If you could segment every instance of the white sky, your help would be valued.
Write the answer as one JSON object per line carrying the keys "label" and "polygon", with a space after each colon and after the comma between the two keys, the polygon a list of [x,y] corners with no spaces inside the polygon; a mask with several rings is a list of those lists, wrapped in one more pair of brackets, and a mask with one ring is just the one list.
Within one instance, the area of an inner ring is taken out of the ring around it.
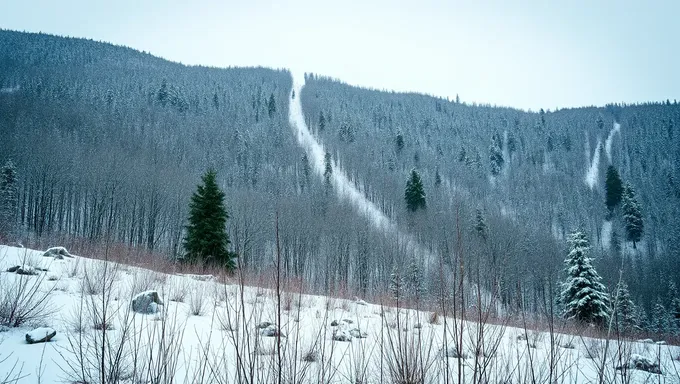
{"label": "white sky", "polygon": [[0,0],[0,28],[83,37],[130,46],[174,61],[215,66],[263,66],[311,72],[336,77],[351,84],[401,91],[413,91],[454,98],[457,93],[463,100],[534,109],[603,104],[616,101],[631,102],[680,98],[680,1],[601,0],[543,1],[375,1],[337,0],[333,2],[306,0],[281,2],[257,0],[232,1],[186,0],[61,0]]}

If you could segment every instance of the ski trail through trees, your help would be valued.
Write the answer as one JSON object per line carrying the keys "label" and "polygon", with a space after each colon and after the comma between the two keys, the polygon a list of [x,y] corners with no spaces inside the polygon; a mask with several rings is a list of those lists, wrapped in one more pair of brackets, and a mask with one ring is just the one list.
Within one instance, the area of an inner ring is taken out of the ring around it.
{"label": "ski trail through trees", "polygon": [[621,126],[618,122],[614,122],[613,127],[610,132],[605,142],[605,148],[608,161],[611,165],[612,159],[611,154],[611,150],[613,138],[616,133],[620,133]]}
{"label": "ski trail through trees", "polygon": [[[374,203],[367,199],[348,177],[343,170],[338,167],[337,163],[333,160],[332,165],[333,169],[331,181],[333,188],[340,199],[348,201],[362,215],[369,219],[375,228],[395,238],[396,241],[415,257],[425,262],[425,267],[436,260],[433,254],[419,244],[413,236],[399,230],[396,225]],[[306,123],[302,109],[300,97],[305,81],[304,75],[293,74],[293,86],[290,97],[289,116],[289,122],[296,132],[298,142],[305,150],[315,172],[319,177],[323,178],[325,167],[325,149],[312,134]]]}
{"label": "ski trail through trees", "polygon": [[[600,156],[601,148],[601,140],[598,138],[594,154],[588,170],[586,174],[585,181],[589,188],[592,190],[597,183],[597,181],[599,170]],[[586,154],[589,156],[589,153]],[[585,147],[588,148],[588,146]]]}

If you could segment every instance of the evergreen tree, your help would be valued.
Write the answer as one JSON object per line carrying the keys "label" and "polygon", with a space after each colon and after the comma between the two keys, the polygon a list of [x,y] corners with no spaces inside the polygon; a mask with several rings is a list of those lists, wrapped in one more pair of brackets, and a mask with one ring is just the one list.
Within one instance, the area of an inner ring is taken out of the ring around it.
{"label": "evergreen tree", "polygon": [[319,133],[323,132],[325,130],[326,124],[326,120],[324,116],[323,111],[320,112],[320,113],[318,125],[318,129]]}
{"label": "evergreen tree", "polygon": [[416,259],[412,257],[408,270],[408,274],[404,282],[408,291],[410,295],[417,298],[423,295],[426,291],[423,273]]}
{"label": "evergreen tree", "polygon": [[680,331],[680,296],[678,292],[676,284],[672,280],[669,284],[667,299],[667,304],[669,312],[670,317],[676,331]]}
{"label": "evergreen tree", "polygon": [[458,156],[458,161],[461,162],[466,162],[467,158],[467,154],[465,148],[463,147],[462,146]]}
{"label": "evergreen tree", "polygon": [[650,331],[656,333],[660,335],[666,335],[670,334],[671,330],[671,323],[670,318],[662,299],[658,297],[652,309],[650,325]]}
{"label": "evergreen tree", "polygon": [[2,235],[13,236],[17,222],[18,194],[17,185],[17,174],[16,169],[12,161],[8,160],[2,168],[0,168],[0,236]]}
{"label": "evergreen tree", "polygon": [[403,298],[404,280],[396,266],[394,266],[390,275],[389,290],[390,293],[394,299],[399,300]]}
{"label": "evergreen tree", "polygon": [[423,184],[420,176],[414,168],[411,172],[410,178],[407,182],[405,192],[405,199],[407,206],[408,210],[414,212],[420,209],[426,209],[426,197]]}
{"label": "evergreen tree", "polygon": [[274,95],[275,94],[271,93],[268,102],[268,114],[270,118],[276,113],[276,105]]}
{"label": "evergreen tree", "polygon": [[441,185],[442,181],[440,174],[437,167],[437,169],[435,171],[435,183],[434,181],[435,187],[439,187]]}
{"label": "evergreen tree", "polygon": [[610,213],[613,212],[614,208],[621,202],[623,187],[622,182],[617,170],[612,166],[610,165],[607,170],[606,175],[605,190],[606,188],[606,199],[605,203]]}
{"label": "evergreen tree", "polygon": [[574,319],[586,323],[594,323],[603,326],[609,318],[609,299],[605,287],[601,282],[601,278],[592,265],[592,259],[586,255],[590,247],[586,236],[581,232],[576,232],[569,235],[570,251],[565,261],[567,278],[563,285],[560,301],[565,307],[564,316],[569,319]]}
{"label": "evergreen tree", "polygon": [[324,181],[327,191],[331,186],[331,179],[333,171],[332,161],[332,157],[330,153],[331,152],[326,152],[325,157]]}
{"label": "evergreen tree", "polygon": [[474,228],[478,235],[484,240],[486,240],[488,235],[488,229],[482,212],[480,209],[476,209],[476,223]]}
{"label": "evergreen tree", "polygon": [[404,141],[403,134],[400,132],[399,132],[396,137],[396,144],[397,152],[400,152],[404,147]]}
{"label": "evergreen tree", "polygon": [[622,202],[624,225],[626,233],[626,239],[633,242],[633,248],[636,248],[636,243],[639,242],[642,236],[644,228],[643,220],[641,210],[638,202],[635,196],[635,192],[631,186],[627,184],[623,189]]}
{"label": "evergreen tree", "polygon": [[228,216],[224,204],[225,195],[218,186],[216,180],[216,172],[210,169],[202,177],[202,184],[197,186],[197,191],[191,196],[189,220],[186,228],[187,232],[184,240],[185,260],[191,262],[206,262],[215,263],[230,270],[235,269],[235,255],[229,252],[227,248],[230,242],[227,235],[225,226]]}
{"label": "evergreen tree", "polygon": [[502,142],[499,142],[497,135],[494,135],[491,145],[489,149],[490,153],[489,157],[490,161],[491,173],[493,176],[497,176],[501,172],[504,162],[502,151]]}
{"label": "evergreen tree", "polygon": [[635,316],[635,307],[630,297],[628,286],[624,281],[620,281],[617,285],[617,289],[615,295],[615,302],[614,306],[615,312],[615,317],[617,328],[620,332],[627,332],[631,331],[637,327]]}

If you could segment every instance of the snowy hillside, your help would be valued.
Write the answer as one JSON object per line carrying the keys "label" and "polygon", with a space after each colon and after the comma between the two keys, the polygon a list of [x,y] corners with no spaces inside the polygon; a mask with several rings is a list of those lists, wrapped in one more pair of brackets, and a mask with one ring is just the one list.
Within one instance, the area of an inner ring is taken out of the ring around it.
{"label": "snowy hillside", "polygon": [[[276,382],[315,383],[547,382],[566,383],[611,382],[680,382],[680,348],[655,343],[606,341],[566,334],[533,332],[505,326],[456,321],[453,317],[350,300],[304,295],[294,290],[302,284],[287,282],[288,292],[238,285],[235,280],[222,285],[217,277],[202,275],[168,275],[109,262],[69,256],[43,257],[40,251],[0,246],[0,321],[14,327],[3,326],[0,335],[0,382],[36,383],[73,382],[177,383]],[[161,304],[135,302],[135,309],[154,313],[133,313],[132,298],[150,290],[157,290]],[[56,333],[49,343],[28,344],[26,334],[41,338],[39,327],[52,328]],[[659,364],[662,375],[635,369],[615,370],[616,366]],[[7,272],[17,266],[30,275]]]}

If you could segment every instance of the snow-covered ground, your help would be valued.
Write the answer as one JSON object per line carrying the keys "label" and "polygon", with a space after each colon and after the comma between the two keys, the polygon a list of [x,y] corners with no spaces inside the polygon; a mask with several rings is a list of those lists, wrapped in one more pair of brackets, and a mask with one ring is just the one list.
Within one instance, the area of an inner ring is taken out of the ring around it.
{"label": "snow-covered ground", "polygon": [[[433,319],[429,313],[319,296],[283,293],[279,302],[274,290],[221,283],[211,276],[168,275],[123,265],[78,257],[57,260],[32,250],[0,246],[0,315],[19,287],[36,288],[34,298],[45,298],[50,314],[39,313],[17,328],[3,328],[0,334],[0,383],[14,367],[14,375],[20,373],[18,383],[41,383],[97,381],[101,372],[121,378],[120,382],[139,382],[174,383],[278,382],[278,373],[296,383],[398,383],[391,373],[398,370],[425,374],[424,383],[458,382],[459,363],[462,382],[551,383],[596,383],[599,368],[604,367],[604,382],[679,383],[680,362],[673,360],[680,352],[676,347],[635,342],[617,343],[613,340],[607,349],[604,341],[564,334],[549,334],[496,325],[481,326],[473,322],[454,323],[453,317]],[[137,293],[156,289],[163,303],[158,314],[131,313],[131,300]],[[631,381],[613,368],[636,353],[660,364],[662,375],[636,370],[625,371]],[[38,327],[50,327],[58,332],[49,343],[28,344],[24,335]],[[3,271],[15,265],[30,265],[38,274],[31,277]],[[280,330],[286,337],[268,337]],[[463,359],[454,345],[462,344]],[[462,323],[463,337],[455,336]],[[277,346],[281,342],[280,359]]]}

